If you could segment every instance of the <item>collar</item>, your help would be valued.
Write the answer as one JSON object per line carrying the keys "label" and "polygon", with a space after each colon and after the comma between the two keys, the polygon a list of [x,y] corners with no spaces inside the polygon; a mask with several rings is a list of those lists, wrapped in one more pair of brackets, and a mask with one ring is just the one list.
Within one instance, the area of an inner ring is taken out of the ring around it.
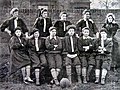
{"label": "collar", "polygon": [[83,18],[84,21],[90,21],[90,19]]}
{"label": "collar", "polygon": [[49,17],[42,17],[42,19],[47,19]]}
{"label": "collar", "polygon": [[46,17],[42,18],[45,19],[46,19]]}
{"label": "collar", "polygon": [[[82,19],[85,21],[87,21],[87,19],[85,18]],[[88,20],[89,20],[89,19],[88,18]]]}
{"label": "collar", "polygon": [[15,19],[18,20],[18,17]]}
{"label": "collar", "polygon": [[60,19],[60,21],[64,21],[62,22],[68,21],[66,20]]}
{"label": "collar", "polygon": [[73,38],[73,36],[68,36],[71,38]]}
{"label": "collar", "polygon": [[83,36],[83,39],[90,39],[92,37],[88,36],[88,37]]}
{"label": "collar", "polygon": [[56,36],[52,37],[53,36],[50,36],[50,40],[54,38],[56,41],[57,37]]}
{"label": "collar", "polygon": [[17,20],[18,20],[18,17],[12,19]]}
{"label": "collar", "polygon": [[89,21],[93,23],[95,22],[91,19],[86,20],[85,18],[83,20],[85,21]]}
{"label": "collar", "polygon": [[38,38],[35,38],[36,41]]}

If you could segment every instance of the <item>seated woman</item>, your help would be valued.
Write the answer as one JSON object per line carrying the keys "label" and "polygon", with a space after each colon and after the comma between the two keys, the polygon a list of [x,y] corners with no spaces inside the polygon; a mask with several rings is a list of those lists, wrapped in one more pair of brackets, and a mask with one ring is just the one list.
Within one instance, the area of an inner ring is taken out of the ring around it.
{"label": "seated woman", "polygon": [[44,54],[45,54],[44,51],[45,51],[44,47],[45,49],[45,45],[44,38],[43,40],[40,36],[39,30],[38,29],[34,29],[32,33],[33,34],[33,38],[31,40],[30,38],[29,47],[30,45],[29,52],[30,58],[32,62],[32,66],[35,71],[36,85],[40,85],[40,80],[39,82],[40,77],[40,73],[44,68],[46,65],[46,58]]}
{"label": "seated woman", "polygon": [[72,83],[72,76],[71,78],[72,74],[72,65],[74,65],[76,69],[78,80],[79,83],[81,83],[81,63],[78,56],[78,39],[75,35],[76,27],[75,25],[68,25],[67,27],[68,33],[67,31],[68,35],[66,36],[65,36],[63,44],[64,45],[63,49],[64,47],[64,52],[66,52],[65,62],[67,75],[69,80],[70,80],[70,83]]}
{"label": "seated woman", "polygon": [[52,82],[53,81],[56,83],[54,84],[58,86],[59,85],[58,76],[60,73],[62,66],[62,59],[61,55],[62,47],[62,43],[60,37],[59,38],[56,34],[56,28],[52,26],[52,27],[49,28],[50,35],[46,38],[45,44],[47,51],[46,49],[47,53],[47,58],[50,70],[51,74],[53,78]]}
{"label": "seated woman", "polygon": [[113,44],[112,39],[111,41],[108,37],[107,39],[107,33],[105,32],[107,32],[105,28],[102,28],[100,31],[100,36],[95,42],[97,43],[95,45],[97,53],[96,54],[96,68],[95,72],[96,80],[95,82],[96,84],[100,82],[103,86],[105,83],[106,78],[109,70],[110,70],[111,63],[112,61],[112,57],[111,59],[112,54],[111,51],[112,53],[112,48]]}
{"label": "seated woman", "polygon": [[27,42],[22,36],[22,31],[21,33],[22,29],[20,27],[16,27],[18,28],[15,28],[15,32],[13,36],[10,40],[10,45],[11,51],[10,55],[11,59],[11,74],[15,73],[17,70],[21,69],[23,77],[23,79],[24,83],[28,84],[28,82],[26,81],[33,82],[33,80],[31,80],[30,75],[30,63],[31,65],[30,59],[28,55],[27,48]]}

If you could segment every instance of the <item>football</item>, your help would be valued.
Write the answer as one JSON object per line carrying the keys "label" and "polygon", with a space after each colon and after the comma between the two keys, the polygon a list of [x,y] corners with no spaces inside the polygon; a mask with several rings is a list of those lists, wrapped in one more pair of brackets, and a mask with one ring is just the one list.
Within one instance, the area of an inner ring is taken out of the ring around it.
{"label": "football", "polygon": [[67,88],[71,86],[70,81],[66,78],[62,78],[60,82],[60,87],[63,88]]}

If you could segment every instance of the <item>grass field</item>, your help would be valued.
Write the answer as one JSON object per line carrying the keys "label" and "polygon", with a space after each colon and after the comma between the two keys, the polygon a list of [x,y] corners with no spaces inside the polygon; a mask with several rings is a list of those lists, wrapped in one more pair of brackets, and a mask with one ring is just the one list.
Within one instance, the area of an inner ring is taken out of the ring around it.
{"label": "grass field", "polygon": [[59,87],[56,86],[52,87],[54,86],[49,86],[46,84],[44,84],[40,86],[36,86],[33,84],[26,85],[24,84],[17,84],[9,83],[3,82],[5,83],[0,83],[0,90],[120,90],[120,82],[116,82],[118,83],[114,82],[108,83],[105,85],[99,85],[92,83],[86,84],[82,84],[74,85],[69,88],[63,89]]}
{"label": "grass field", "polygon": [[7,82],[1,81],[0,84],[0,90],[120,90],[120,79],[119,81],[120,75],[119,69],[118,72],[114,72],[110,71],[108,75],[106,80],[106,84],[104,85],[96,84],[92,83],[92,82],[87,84],[83,84],[73,83],[70,88],[66,88],[62,89],[61,87],[56,86],[52,85],[54,86],[46,84],[42,84],[41,86],[37,86],[33,83],[32,83],[28,85],[23,84],[25,83],[19,82],[13,82],[15,83],[11,82]]}

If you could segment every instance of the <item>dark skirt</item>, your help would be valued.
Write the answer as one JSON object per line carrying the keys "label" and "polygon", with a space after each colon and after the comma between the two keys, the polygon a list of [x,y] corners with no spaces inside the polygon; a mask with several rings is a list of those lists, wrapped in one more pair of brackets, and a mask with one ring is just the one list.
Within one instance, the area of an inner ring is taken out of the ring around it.
{"label": "dark skirt", "polygon": [[11,67],[11,74],[16,72],[17,70],[21,69],[21,68],[26,66],[29,65],[30,65],[30,59],[27,52],[22,50],[11,50],[11,57],[10,55],[11,61],[11,65],[10,63]]}

